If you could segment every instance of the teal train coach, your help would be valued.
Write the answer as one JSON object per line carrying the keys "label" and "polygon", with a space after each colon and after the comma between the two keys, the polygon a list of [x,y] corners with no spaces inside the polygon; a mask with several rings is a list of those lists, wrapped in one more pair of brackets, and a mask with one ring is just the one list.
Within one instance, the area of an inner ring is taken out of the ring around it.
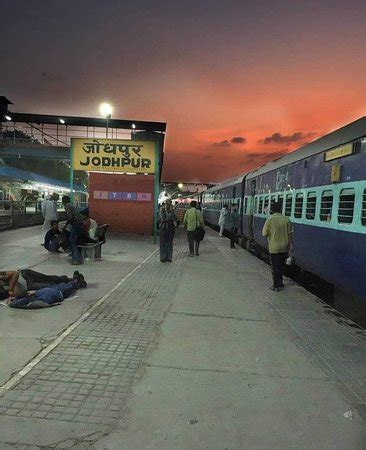
{"label": "teal train coach", "polygon": [[[217,224],[220,210],[225,204],[237,206],[241,218],[239,234],[248,249],[253,249],[259,252],[267,251],[267,241],[262,236],[262,228],[274,202],[281,202],[283,214],[289,217],[294,227],[294,245],[296,266],[302,270],[315,275],[329,283],[333,288],[333,298],[335,306],[360,324],[366,324],[366,117],[363,117],[292,152],[255,170],[218,185],[204,192],[200,197],[206,223],[213,225]],[[230,224],[228,220],[226,226],[229,232]]]}

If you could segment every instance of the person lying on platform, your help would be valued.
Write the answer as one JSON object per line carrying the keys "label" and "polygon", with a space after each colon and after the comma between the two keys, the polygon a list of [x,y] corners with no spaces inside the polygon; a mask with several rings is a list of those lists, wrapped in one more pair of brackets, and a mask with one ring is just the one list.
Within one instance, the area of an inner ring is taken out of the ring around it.
{"label": "person lying on platform", "polygon": [[23,270],[4,271],[0,271],[0,280],[3,286],[3,291],[5,291],[2,296],[7,294],[7,296],[14,296],[14,290],[16,285],[19,284],[24,289],[28,291],[31,290],[35,290],[51,286],[57,284],[71,281],[80,272],[75,271],[72,279],[64,275],[60,276],[54,275],[48,275],[28,269],[21,269]]}
{"label": "person lying on platform", "polygon": [[61,245],[61,232],[58,227],[58,221],[56,220],[52,220],[51,223],[51,227],[47,233],[46,233],[44,242],[44,246],[49,252],[54,253],[58,252],[59,249]]}
{"label": "person lying on platform", "polygon": [[31,309],[47,307],[54,305],[59,304],[72,295],[77,290],[83,287],[86,287],[86,283],[82,274],[77,273],[72,280],[66,283],[62,283],[33,291],[27,291],[18,284],[15,286],[14,297],[9,297],[7,303],[12,308],[27,309]]}

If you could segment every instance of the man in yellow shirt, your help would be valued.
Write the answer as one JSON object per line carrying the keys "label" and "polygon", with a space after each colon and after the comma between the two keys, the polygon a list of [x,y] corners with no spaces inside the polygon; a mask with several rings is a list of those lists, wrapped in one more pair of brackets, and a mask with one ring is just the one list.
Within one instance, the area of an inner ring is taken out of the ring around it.
{"label": "man in yellow shirt", "polygon": [[266,221],[263,228],[262,233],[263,236],[267,237],[271,263],[273,280],[273,286],[269,289],[278,291],[284,287],[283,280],[286,259],[288,252],[292,251],[292,239],[293,229],[289,219],[281,214],[281,207],[280,203],[274,203],[272,207],[272,214]]}
{"label": "man in yellow shirt", "polygon": [[190,204],[191,208],[186,211],[183,222],[185,229],[186,227],[189,246],[189,252],[190,252],[189,256],[193,257],[194,255],[199,256],[199,249],[200,241],[198,238],[196,231],[197,227],[204,227],[204,222],[202,212],[196,208],[197,206],[197,202],[192,200]]}

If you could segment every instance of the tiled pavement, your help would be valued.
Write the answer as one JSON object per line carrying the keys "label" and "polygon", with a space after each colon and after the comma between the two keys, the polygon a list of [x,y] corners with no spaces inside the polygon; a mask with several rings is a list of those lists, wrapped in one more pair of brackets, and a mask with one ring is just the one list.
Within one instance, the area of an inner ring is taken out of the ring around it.
{"label": "tiled pavement", "polygon": [[51,352],[45,357],[11,390],[6,392],[0,399],[0,414],[17,417],[50,419],[71,422],[112,424],[121,414],[126,396],[136,376],[144,358],[154,343],[159,326],[172,303],[174,295],[182,270],[182,263],[186,249],[181,236],[177,241],[174,263],[161,264],[156,253],[136,271],[101,305]]}
{"label": "tiled pavement", "polygon": [[[179,235],[176,243],[174,264],[161,264],[156,254],[149,259],[112,293],[110,297],[43,359],[15,386],[0,398],[0,414],[10,417],[40,419],[76,423],[113,425],[122,415],[133,380],[142,375],[141,368],[145,359],[156,343],[160,326],[174,299],[174,293],[181,278],[186,251],[186,245],[183,235]],[[366,412],[366,396],[364,379],[366,347],[364,331],[347,326],[347,322],[336,324],[330,308],[299,288],[298,298],[296,293],[289,299],[281,293],[276,297],[266,289],[270,271],[262,263],[245,252],[231,252],[225,240],[212,239],[208,233],[206,246],[219,251],[227,263],[245,282],[253,285],[266,305],[295,338],[300,346],[320,362],[326,371],[340,382],[360,413]],[[252,260],[242,269],[241,258]],[[248,267],[253,267],[253,271],[247,272]],[[58,447],[57,443],[46,448]],[[309,298],[309,302],[304,301],[304,296]],[[84,440],[83,445],[90,445]]]}

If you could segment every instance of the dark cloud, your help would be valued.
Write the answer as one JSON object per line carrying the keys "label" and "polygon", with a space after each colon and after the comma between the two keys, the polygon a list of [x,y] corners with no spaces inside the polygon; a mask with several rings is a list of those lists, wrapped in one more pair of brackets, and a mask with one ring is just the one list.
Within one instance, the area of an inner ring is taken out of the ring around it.
{"label": "dark cloud", "polygon": [[231,143],[236,144],[244,144],[248,141],[243,137],[233,137],[230,141]]}
{"label": "dark cloud", "polygon": [[239,136],[235,136],[237,137],[232,137],[230,140],[228,139],[222,141],[217,143],[213,143],[212,146],[217,147],[228,147],[232,145],[230,144],[244,144],[247,142],[246,138]]}
{"label": "dark cloud", "polygon": [[217,147],[229,147],[231,145],[228,140],[224,140],[222,141],[217,143],[213,143],[212,146]]}
{"label": "dark cloud", "polygon": [[270,136],[258,141],[258,143],[263,144],[290,144],[298,142],[303,142],[308,140],[317,135],[315,132],[302,133],[304,132],[296,132],[291,135],[282,135],[282,134],[278,132]]}

